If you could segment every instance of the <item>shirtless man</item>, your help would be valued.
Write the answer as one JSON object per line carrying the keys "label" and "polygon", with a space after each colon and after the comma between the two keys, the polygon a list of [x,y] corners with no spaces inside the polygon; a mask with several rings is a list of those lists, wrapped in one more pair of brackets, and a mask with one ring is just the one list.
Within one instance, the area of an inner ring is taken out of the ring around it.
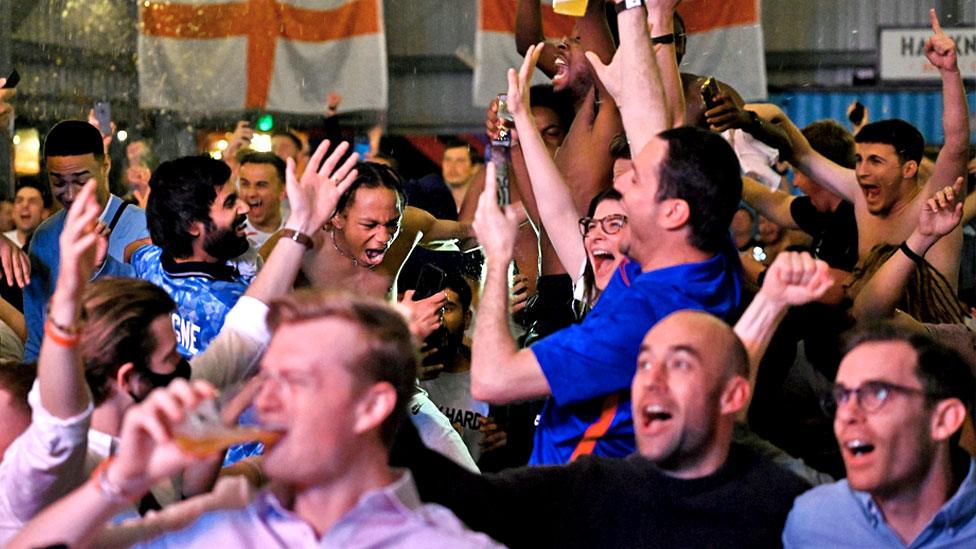
{"label": "shirtless man", "polygon": [[[400,178],[392,168],[378,163],[366,162],[356,164],[357,177],[339,200],[335,214],[322,230],[312,235],[314,251],[306,256],[302,272],[308,282],[315,288],[340,288],[376,297],[393,299],[396,295],[395,281],[402,265],[416,245],[432,248],[471,236],[470,224],[437,219],[423,210],[406,206]],[[318,166],[329,145],[325,141],[311,159],[309,166]],[[265,257],[280,237],[279,232],[260,250]],[[348,143],[342,143],[339,147],[348,149]],[[355,153],[350,157],[359,159]]]}
{"label": "shirtless man", "polygon": [[[857,135],[856,166],[854,170],[841,167],[813,150],[798,129],[775,106],[763,105],[756,109],[762,117],[784,124],[794,147],[793,164],[806,175],[853,204],[858,230],[858,255],[861,260],[878,244],[900,244],[912,233],[926,200],[939,190],[954,183],[957,177],[965,175],[969,138],[968,109],[957,61],[955,42],[943,32],[934,10],[930,10],[930,17],[934,35],[925,43],[925,54],[930,63],[940,71],[943,89],[943,122],[945,141],[930,177],[924,181],[918,173],[924,141],[920,133],[906,122],[899,120],[888,120],[866,125]],[[954,290],[957,286],[963,231],[958,227],[929,250],[926,259],[946,278]]]}

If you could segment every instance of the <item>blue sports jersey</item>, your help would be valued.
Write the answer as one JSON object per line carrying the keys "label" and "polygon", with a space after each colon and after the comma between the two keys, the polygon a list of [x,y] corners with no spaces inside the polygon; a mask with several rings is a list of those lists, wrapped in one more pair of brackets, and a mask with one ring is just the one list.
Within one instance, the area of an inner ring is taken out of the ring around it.
{"label": "blue sports jersey", "polygon": [[536,433],[530,464],[561,464],[569,462],[584,436],[595,443],[592,449],[580,452],[610,457],[623,457],[636,451],[629,389],[636,367],[640,343],[651,327],[672,312],[684,309],[703,310],[727,320],[737,311],[741,295],[741,268],[737,256],[720,253],[703,262],[683,264],[644,273],[635,262],[624,262],[613,277],[594,308],[582,322],[550,335],[531,346],[552,391],[552,397],[546,402]]}
{"label": "blue sports jersey", "polygon": [[204,350],[221,329],[226,315],[245,291],[250,281],[240,276],[235,269],[226,265],[198,262],[177,263],[159,247],[152,245],[140,248],[132,255],[131,262],[137,277],[149,281],[165,290],[178,306],[172,317],[173,328],[176,333],[178,352],[188,359]]}

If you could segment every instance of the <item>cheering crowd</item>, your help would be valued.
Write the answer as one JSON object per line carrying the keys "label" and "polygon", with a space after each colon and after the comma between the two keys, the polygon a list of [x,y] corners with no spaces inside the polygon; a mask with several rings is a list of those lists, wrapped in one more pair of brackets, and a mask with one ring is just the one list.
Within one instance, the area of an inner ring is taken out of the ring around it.
{"label": "cheering crowd", "polygon": [[[964,225],[976,218],[968,107],[955,46],[933,11],[925,55],[942,80],[944,144],[929,157],[921,132],[903,120],[864,121],[852,133],[828,119],[800,129],[773,104],[745,104],[734,89],[712,78],[678,72],[686,38],[675,0],[591,0],[571,37],[543,43],[539,2],[519,1],[517,43],[525,62],[509,71],[507,95],[485,111],[492,158],[485,165],[463,140],[446,144],[441,175],[405,181],[394,159],[373,148],[363,155],[333,137],[311,147],[295,132],[274,134],[272,153],[250,150],[253,129],[241,122],[221,160],[203,154],[156,162],[144,141],[128,155],[129,197],[110,193],[108,141],[96,121],[61,120],[42,141],[45,180],[19,180],[0,248],[0,542],[9,547],[96,546],[227,547],[976,547],[976,340],[971,306],[960,293]],[[0,90],[0,124],[13,119],[17,103],[12,90]],[[552,86],[530,86],[536,68],[551,76]],[[331,125],[342,98],[329,96]]]}

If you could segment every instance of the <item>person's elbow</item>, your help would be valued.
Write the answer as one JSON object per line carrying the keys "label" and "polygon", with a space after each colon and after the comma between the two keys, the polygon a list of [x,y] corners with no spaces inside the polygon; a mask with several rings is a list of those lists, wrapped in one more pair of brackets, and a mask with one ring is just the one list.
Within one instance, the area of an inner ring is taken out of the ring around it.
{"label": "person's elbow", "polygon": [[513,402],[508,385],[499,375],[476,371],[472,366],[471,379],[471,394],[474,399],[496,405],[503,405]]}

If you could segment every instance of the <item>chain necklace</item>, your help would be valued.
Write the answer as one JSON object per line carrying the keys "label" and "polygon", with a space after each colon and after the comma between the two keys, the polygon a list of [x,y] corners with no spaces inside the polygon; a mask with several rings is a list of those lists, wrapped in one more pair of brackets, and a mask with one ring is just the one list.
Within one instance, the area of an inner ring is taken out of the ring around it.
{"label": "chain necklace", "polygon": [[334,248],[339,254],[348,259],[356,266],[369,270],[373,270],[377,265],[360,262],[357,258],[340,248],[335,239],[335,227],[329,231],[331,239],[331,242]]}

